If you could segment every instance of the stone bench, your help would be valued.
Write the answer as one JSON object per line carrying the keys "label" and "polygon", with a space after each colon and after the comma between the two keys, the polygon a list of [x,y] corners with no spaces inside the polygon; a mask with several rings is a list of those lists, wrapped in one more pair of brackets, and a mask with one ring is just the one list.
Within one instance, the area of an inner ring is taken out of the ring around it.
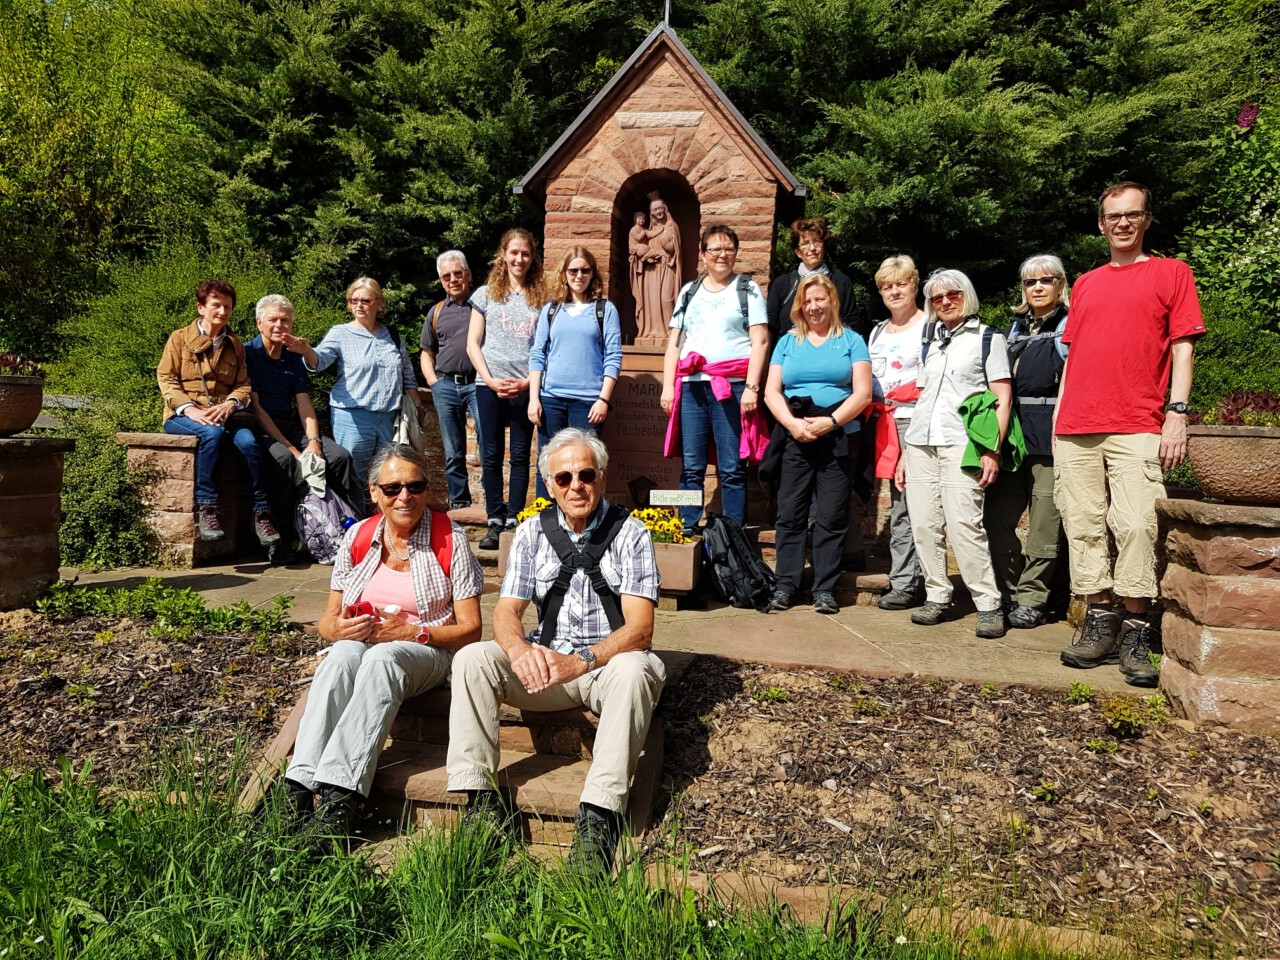
{"label": "stone bench", "polygon": [[116,438],[127,447],[127,465],[130,471],[149,474],[152,478],[144,490],[144,501],[149,508],[146,521],[158,540],[162,561],[176,566],[193,567],[214,559],[235,555],[241,546],[259,547],[253,531],[252,505],[247,474],[240,457],[228,453],[221,458],[218,472],[219,512],[226,535],[221,541],[202,541],[195,524],[195,462],[197,442],[196,437],[154,433],[122,432]]}

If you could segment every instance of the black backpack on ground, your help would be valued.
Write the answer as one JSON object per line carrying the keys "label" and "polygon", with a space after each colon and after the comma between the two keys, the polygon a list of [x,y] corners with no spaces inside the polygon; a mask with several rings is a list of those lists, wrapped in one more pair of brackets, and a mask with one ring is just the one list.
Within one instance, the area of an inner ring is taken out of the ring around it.
{"label": "black backpack on ground", "polygon": [[768,605],[778,581],[777,575],[764,562],[748,541],[742,527],[733,519],[709,512],[701,539],[710,565],[710,579],[717,594],[735,608],[754,609],[763,613]]}

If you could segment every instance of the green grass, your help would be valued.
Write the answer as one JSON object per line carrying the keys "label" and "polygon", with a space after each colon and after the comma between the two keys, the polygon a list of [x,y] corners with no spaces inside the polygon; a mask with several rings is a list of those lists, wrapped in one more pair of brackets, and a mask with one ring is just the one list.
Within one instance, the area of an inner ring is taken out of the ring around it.
{"label": "green grass", "polygon": [[627,867],[613,883],[588,882],[470,833],[422,833],[387,876],[354,855],[313,855],[271,815],[254,819],[235,812],[233,787],[242,773],[237,761],[201,762],[194,748],[186,760],[167,764],[152,789],[132,795],[103,790],[64,763],[56,779],[29,772],[0,784],[0,956],[54,958],[365,958],[665,958],[940,960],[961,957],[1038,957],[1051,955],[1033,946],[1001,946],[970,937],[962,941],[902,929],[900,903],[872,898],[834,910],[824,927],[802,925],[781,905],[737,913],[683,886],[675,873],[668,883],[652,883],[639,867]]}

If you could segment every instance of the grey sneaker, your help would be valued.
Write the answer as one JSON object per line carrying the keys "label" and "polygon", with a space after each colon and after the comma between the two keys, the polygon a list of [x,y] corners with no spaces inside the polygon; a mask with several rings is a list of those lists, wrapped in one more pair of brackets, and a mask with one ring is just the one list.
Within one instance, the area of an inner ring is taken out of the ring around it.
{"label": "grey sneaker", "polygon": [[941,623],[950,617],[949,605],[929,600],[925,600],[921,606],[910,615],[911,622],[918,625],[932,626]]}
{"label": "grey sneaker", "polygon": [[909,590],[894,588],[881,595],[877,602],[879,608],[885,610],[903,610],[912,609],[921,605],[924,601],[924,592],[922,588],[916,587]]}
{"label": "grey sneaker", "polygon": [[206,541],[214,541],[223,539],[225,534],[220,521],[216,504],[198,504],[196,508],[196,522],[200,539]]}
{"label": "grey sneaker", "polygon": [[273,522],[270,512],[263,509],[255,514],[254,525],[255,533],[260,543],[264,546],[270,546],[279,542],[281,537]]}
{"label": "grey sneaker", "polygon": [[1087,669],[1110,663],[1117,663],[1119,659],[1117,637],[1120,620],[1114,611],[1100,611],[1089,609],[1085,618],[1070,647],[1060,653],[1060,659],[1063,664],[1076,668]]}
{"label": "grey sneaker", "polygon": [[1011,628],[1020,629],[1031,629],[1042,625],[1047,621],[1042,609],[1028,605],[1016,604],[1008,613],[1008,624]]}
{"label": "grey sneaker", "polygon": [[622,815],[588,803],[580,803],[575,822],[575,831],[567,866],[583,876],[608,876],[612,871],[616,849],[622,834]]}
{"label": "grey sneaker", "polygon": [[1004,636],[1006,632],[1005,618],[1001,609],[997,609],[989,611],[979,611],[975,635],[980,638],[987,639],[996,639]]}
{"label": "grey sneaker", "polygon": [[1150,655],[1153,646],[1159,639],[1158,631],[1146,619],[1125,619],[1120,626],[1117,643],[1119,650],[1118,659],[1120,670],[1129,685],[1144,687],[1155,687],[1158,682],[1159,671],[1151,662]]}
{"label": "grey sneaker", "polygon": [[489,521],[486,534],[478,543],[478,548],[486,550],[498,550],[500,542],[500,537],[504,529],[502,521]]}
{"label": "grey sneaker", "polygon": [[816,612],[822,614],[834,614],[838,613],[840,609],[832,593],[828,591],[817,591],[813,593],[813,607]]}

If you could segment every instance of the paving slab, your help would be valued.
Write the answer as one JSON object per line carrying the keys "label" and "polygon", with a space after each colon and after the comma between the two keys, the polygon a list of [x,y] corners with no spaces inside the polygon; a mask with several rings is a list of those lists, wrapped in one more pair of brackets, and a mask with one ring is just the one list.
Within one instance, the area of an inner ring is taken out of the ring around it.
{"label": "paving slab", "polygon": [[[983,683],[1013,683],[1063,689],[1080,680],[1100,690],[1140,693],[1126,685],[1115,665],[1084,671],[1061,665],[1057,653],[1070,644],[1073,629],[1064,621],[1028,631],[1012,631],[998,641],[975,638],[976,614],[929,628],[910,624],[909,612],[882,611],[873,606],[848,606],[832,617],[818,614],[805,604],[779,614],[763,614],[710,602],[705,608],[656,612],[655,650],[712,655],[743,661],[832,669],[877,676],[921,675]],[[195,569],[130,568],[95,573],[63,568],[63,578],[78,577],[80,584],[133,588],[152,576],[176,587],[189,587],[201,593],[211,607],[246,601],[255,607],[269,607],[277,596],[293,596],[292,618],[304,624],[315,623],[328,600],[331,567],[314,563],[274,568],[265,563],[241,562]],[[489,624],[499,588],[492,568],[485,568],[488,579],[480,607]],[[525,621],[532,626],[532,604]]]}

